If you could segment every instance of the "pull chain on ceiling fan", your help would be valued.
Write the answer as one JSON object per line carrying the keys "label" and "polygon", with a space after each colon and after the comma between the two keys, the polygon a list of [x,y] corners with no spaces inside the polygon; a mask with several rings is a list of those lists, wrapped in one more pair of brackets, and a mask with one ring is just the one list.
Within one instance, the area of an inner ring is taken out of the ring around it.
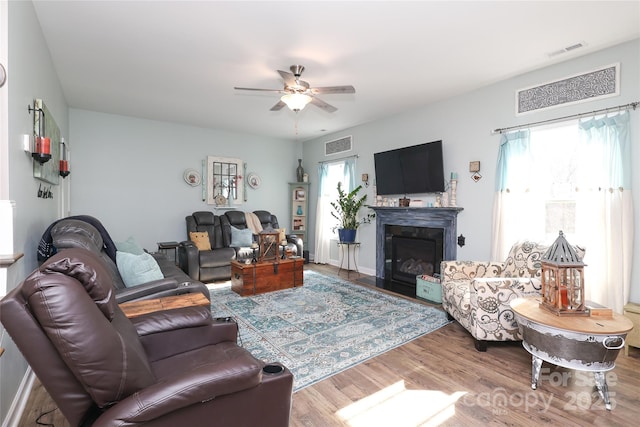
{"label": "pull chain on ceiling fan", "polygon": [[306,104],[311,104],[323,110],[331,113],[337,111],[337,108],[323,101],[315,96],[318,94],[346,94],[355,93],[355,88],[350,85],[323,87],[311,87],[309,83],[300,79],[301,75],[305,68],[303,65],[292,65],[290,68],[291,72],[277,70],[284,82],[284,89],[264,89],[254,88],[234,87],[235,90],[257,91],[278,93],[282,95],[279,101],[269,110],[274,111],[281,110],[285,105],[293,111],[297,112],[305,108]]}

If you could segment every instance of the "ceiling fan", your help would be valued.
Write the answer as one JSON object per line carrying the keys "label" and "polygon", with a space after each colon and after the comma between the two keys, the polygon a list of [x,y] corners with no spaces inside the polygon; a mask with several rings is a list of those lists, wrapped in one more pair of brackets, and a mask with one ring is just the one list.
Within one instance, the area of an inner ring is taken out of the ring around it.
{"label": "ceiling fan", "polygon": [[264,89],[254,88],[234,87],[235,90],[240,90],[270,92],[283,94],[279,102],[274,105],[270,110],[277,111],[281,109],[286,105],[293,111],[297,112],[303,109],[306,105],[310,103],[327,112],[334,112],[338,109],[316,97],[319,94],[346,94],[355,93],[355,89],[352,85],[321,87],[311,87],[309,83],[300,79],[301,75],[305,68],[303,65],[292,65],[290,68],[291,72],[277,70],[284,81],[284,89]]}

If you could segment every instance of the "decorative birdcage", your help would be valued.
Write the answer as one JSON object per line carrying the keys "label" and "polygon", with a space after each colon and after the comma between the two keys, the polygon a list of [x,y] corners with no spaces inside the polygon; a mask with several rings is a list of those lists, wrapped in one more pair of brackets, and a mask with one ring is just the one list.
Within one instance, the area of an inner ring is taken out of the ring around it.
{"label": "decorative birdcage", "polygon": [[559,236],[553,244],[543,256],[541,260],[542,268],[542,300],[540,306],[560,316],[588,316],[589,312],[585,304],[584,285],[584,264],[574,249],[565,238],[561,230]]}

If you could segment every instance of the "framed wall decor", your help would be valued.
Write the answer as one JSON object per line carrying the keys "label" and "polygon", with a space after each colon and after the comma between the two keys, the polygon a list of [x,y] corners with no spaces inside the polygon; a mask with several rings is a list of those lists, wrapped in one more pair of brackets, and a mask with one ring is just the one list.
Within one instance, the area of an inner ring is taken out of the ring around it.
{"label": "framed wall decor", "polygon": [[207,156],[207,203],[219,207],[230,207],[244,203],[243,163],[241,159],[223,157]]}

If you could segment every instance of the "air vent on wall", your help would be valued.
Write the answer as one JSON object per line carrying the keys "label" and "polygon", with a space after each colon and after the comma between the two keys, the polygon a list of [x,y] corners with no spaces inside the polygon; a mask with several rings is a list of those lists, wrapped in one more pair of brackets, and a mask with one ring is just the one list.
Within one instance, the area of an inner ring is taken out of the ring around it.
{"label": "air vent on wall", "polygon": [[352,136],[347,136],[342,138],[326,142],[325,145],[325,156],[346,152],[352,150]]}

